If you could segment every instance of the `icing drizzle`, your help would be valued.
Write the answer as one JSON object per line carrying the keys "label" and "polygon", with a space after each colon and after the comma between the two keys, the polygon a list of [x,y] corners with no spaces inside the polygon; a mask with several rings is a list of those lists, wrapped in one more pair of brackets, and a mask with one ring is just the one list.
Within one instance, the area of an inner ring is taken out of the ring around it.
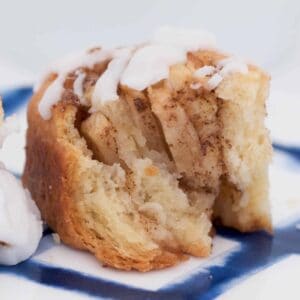
{"label": "icing drizzle", "polygon": [[[92,68],[95,64],[103,62],[112,57],[112,51],[104,49],[97,48],[92,51],[86,52],[82,54],[70,56],[63,61],[55,63],[49,71],[58,74],[57,78],[54,80],[44,93],[43,97],[39,103],[38,109],[41,116],[46,120],[51,119],[51,110],[53,105],[60,101],[64,88],[64,82],[67,75],[71,72],[79,68]],[[35,90],[40,87],[36,86]]]}
{"label": "icing drizzle", "polygon": [[143,90],[149,86],[158,82],[163,79],[167,78],[169,73],[169,67],[174,64],[184,62],[186,59],[186,52],[182,49],[167,45],[154,44],[150,44],[137,50],[131,59],[121,78],[121,84],[140,91]]}
{"label": "icing drizzle", "polygon": [[[51,109],[61,98],[64,88],[64,82],[68,73],[76,71],[77,77],[73,85],[73,90],[83,105],[87,105],[86,100],[84,99],[82,86],[85,78],[85,74],[82,68],[93,68],[94,65],[105,61],[109,61],[108,67],[96,82],[92,96],[91,107],[90,112],[96,112],[105,102],[114,101],[118,99],[118,85],[120,84],[136,90],[141,91],[154,84],[164,79],[168,78],[170,66],[178,63],[184,63],[187,58],[187,52],[205,49],[213,49],[217,46],[213,35],[203,30],[196,30],[176,29],[169,27],[163,27],[156,32],[150,42],[140,46],[114,49],[103,49],[97,48],[83,54],[75,56],[61,62],[56,63],[51,71],[57,73],[58,75],[45,92],[39,104],[39,111],[42,117],[47,120],[51,118]],[[247,72],[247,65],[240,60],[229,58],[219,61],[217,66],[205,66],[197,70],[194,75],[195,78],[211,76],[204,87],[208,89],[214,89],[222,80],[224,76],[233,72],[239,72],[243,73]],[[194,84],[192,88],[202,87],[202,84]]]}
{"label": "icing drizzle", "polygon": [[113,101],[118,99],[117,88],[122,75],[132,55],[133,48],[122,48],[114,51],[113,58],[109,63],[107,68],[100,78],[97,80],[92,97],[92,106],[91,110],[92,112],[96,111],[100,104],[109,101]]}
{"label": "icing drizzle", "polygon": [[[208,76],[212,76],[205,82],[205,88],[209,91],[214,89],[223,81],[224,77],[233,73],[239,73],[246,74],[248,71],[248,67],[246,63],[241,59],[237,57],[228,57],[217,62],[217,66],[204,66],[198,69],[194,73],[194,77],[200,79],[204,79]],[[202,87],[202,84],[198,86],[195,82],[191,88],[196,89]]]}

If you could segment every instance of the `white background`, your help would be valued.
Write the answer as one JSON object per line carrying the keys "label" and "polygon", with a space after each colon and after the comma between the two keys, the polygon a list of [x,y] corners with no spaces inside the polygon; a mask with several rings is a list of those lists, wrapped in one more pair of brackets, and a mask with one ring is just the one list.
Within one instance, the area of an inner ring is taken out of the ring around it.
{"label": "white background", "polygon": [[84,1],[68,0],[53,0],[49,1],[33,0],[22,1],[18,0],[0,1],[0,88],[33,82],[44,70],[50,62],[67,54],[98,45],[109,46],[123,45],[147,40],[155,29],[162,25],[169,25],[192,28],[204,28],[214,33],[217,37],[219,48],[243,57],[260,65],[272,75],[272,83],[270,99],[268,103],[270,115],[268,126],[272,129],[272,136],[276,142],[300,145],[300,117],[300,0],[253,0],[249,1],[233,0],[150,0],[88,0]]}
{"label": "white background", "polygon": [[39,0],[12,0],[8,1],[0,0],[0,89],[12,86],[31,83],[42,73],[49,63],[71,52],[75,52],[95,45],[110,46],[122,45],[147,40],[155,29],[162,25],[208,29],[216,35],[220,49],[236,54],[256,63],[268,71],[272,77],[271,95],[268,104],[269,116],[268,123],[275,141],[300,146],[300,77],[300,0],[253,0],[249,1],[233,0],[176,0],[105,0],[88,0],[84,1],[60,0],[43,1]]}
{"label": "white background", "polygon": [[166,24],[187,27],[202,27],[216,34],[220,47],[227,50],[251,59],[271,71],[276,71],[278,67],[287,67],[289,63],[299,64],[300,40],[300,6],[298,0],[262,0],[250,1],[228,0],[224,1],[210,0],[203,1],[191,0],[177,1],[165,0],[134,0],[120,1],[112,0],[62,1],[58,0],[46,1],[29,0],[25,1],[14,0],[6,1],[0,0],[0,34],[1,40],[0,57],[27,70],[36,72],[41,70],[48,62],[69,52],[98,44],[109,45],[126,44],[146,39],[156,27]]}
{"label": "white background", "polygon": [[[106,0],[67,1],[51,0],[30,0],[24,1],[16,0],[0,1],[0,88],[32,82],[50,62],[68,53],[96,45],[111,46],[129,44],[147,39],[155,29],[162,25],[171,25],[184,27],[203,28],[215,33],[220,48],[239,55],[255,62],[267,70],[273,77],[269,104],[269,116],[268,123],[275,141],[300,146],[300,0],[205,0],[186,0],[182,1],[170,0]],[[283,171],[281,163],[285,165],[287,158],[277,154],[274,159],[276,165],[271,167],[271,195],[274,219],[285,216],[285,211],[295,210],[299,206],[299,168],[294,167],[293,171]],[[10,169],[16,172],[21,171],[24,158],[23,148],[24,142],[24,130],[17,136],[8,141],[8,146],[0,156]],[[280,265],[280,273],[272,271],[277,281],[272,278],[265,297],[273,291],[271,299],[275,299],[280,285],[280,274],[285,275],[281,278],[298,277],[288,271]],[[238,290],[229,296],[242,295],[246,299],[253,297],[253,290],[258,295],[260,291],[266,290],[257,284],[266,280],[260,276],[255,283],[252,279],[247,289]],[[30,299],[29,291],[34,292],[32,285],[26,287],[10,279],[10,283],[18,284],[22,293]],[[285,293],[291,286],[298,287],[290,279],[286,284]],[[9,293],[14,292],[7,283]],[[274,282],[279,284],[273,290]],[[44,287],[40,294],[46,294]]]}

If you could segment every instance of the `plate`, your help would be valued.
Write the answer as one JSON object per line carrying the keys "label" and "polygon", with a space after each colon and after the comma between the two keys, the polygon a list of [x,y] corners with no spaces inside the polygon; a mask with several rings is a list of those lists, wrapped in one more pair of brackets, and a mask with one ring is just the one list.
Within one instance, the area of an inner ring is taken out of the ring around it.
{"label": "plate", "polygon": [[[272,214],[275,229],[273,235],[262,232],[242,234],[234,230],[218,227],[212,254],[208,259],[192,258],[182,264],[168,269],[144,273],[119,271],[104,267],[90,254],[70,248],[54,241],[52,233],[49,229],[44,230],[43,238],[35,255],[27,261],[15,266],[0,266],[0,299],[107,299],[216,299],[277,299],[281,298],[297,299],[298,281],[300,274],[300,193],[299,189],[300,175],[300,148],[274,143],[275,154],[270,170]],[[20,176],[24,159],[24,131],[26,127],[26,105],[32,93],[30,85],[2,92],[4,108],[6,115],[16,114],[21,124],[21,132],[9,138],[0,157],[16,176]]]}

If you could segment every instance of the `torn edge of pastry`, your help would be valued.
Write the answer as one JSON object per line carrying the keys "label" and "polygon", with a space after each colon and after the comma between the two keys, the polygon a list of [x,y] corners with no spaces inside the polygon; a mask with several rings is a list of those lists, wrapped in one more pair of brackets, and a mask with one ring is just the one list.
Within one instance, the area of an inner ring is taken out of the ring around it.
{"label": "torn edge of pastry", "polygon": [[271,222],[268,198],[268,166],[271,154],[271,148],[267,130],[264,125],[265,107],[270,77],[257,67],[247,64],[241,59],[226,55],[216,50],[214,36],[204,31],[175,30],[167,27],[158,31],[150,42],[139,46],[113,49],[94,48],[79,56],[55,66],[36,90],[29,107],[28,116],[29,126],[27,134],[26,163],[23,182],[30,190],[47,224],[58,233],[62,241],[72,246],[92,252],[104,264],[120,269],[145,271],[171,266],[187,258],[187,254],[202,257],[210,254],[212,242],[212,219],[242,231],[249,231],[262,229],[271,231]]}

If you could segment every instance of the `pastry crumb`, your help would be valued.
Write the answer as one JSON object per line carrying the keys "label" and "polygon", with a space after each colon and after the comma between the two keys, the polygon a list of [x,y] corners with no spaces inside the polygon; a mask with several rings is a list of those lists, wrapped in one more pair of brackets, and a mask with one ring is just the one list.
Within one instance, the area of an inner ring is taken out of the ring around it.
{"label": "pastry crumb", "polygon": [[56,244],[60,244],[61,242],[60,236],[56,233],[53,233],[52,236],[53,240]]}
{"label": "pastry crumb", "polygon": [[144,169],[145,175],[150,176],[154,176],[158,175],[159,171],[158,168],[157,168],[154,166],[150,166]]}

